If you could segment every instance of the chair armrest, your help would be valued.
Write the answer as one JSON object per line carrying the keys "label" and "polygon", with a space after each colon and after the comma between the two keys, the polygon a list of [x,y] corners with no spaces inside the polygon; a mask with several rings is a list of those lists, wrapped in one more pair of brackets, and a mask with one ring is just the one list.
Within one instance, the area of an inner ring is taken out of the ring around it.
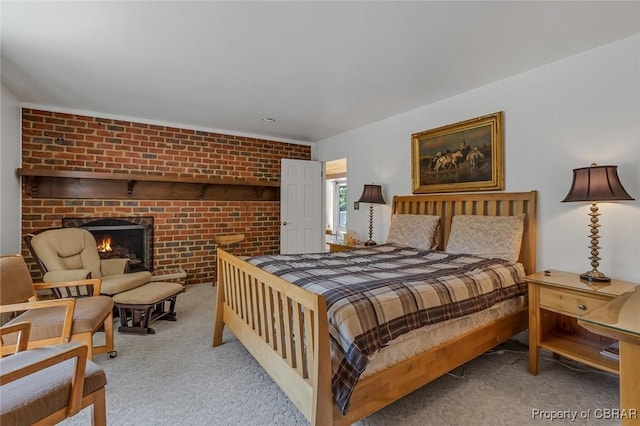
{"label": "chair armrest", "polygon": [[27,349],[30,334],[31,326],[30,322],[25,321],[17,323],[0,327],[0,337],[6,334],[18,333],[18,341],[17,341],[15,353],[23,351]]}
{"label": "chair armrest", "polygon": [[46,347],[46,351],[42,351],[44,356],[50,352],[54,352],[53,354],[39,359],[35,356],[24,356],[24,365],[20,365],[22,360],[19,357],[30,352],[28,351],[14,355],[6,359],[11,366],[8,368],[4,367],[0,376],[0,385],[5,385],[14,381],[25,377],[70,359],[76,358],[74,369],[71,378],[71,389],[68,407],[68,416],[71,416],[80,411],[84,385],[84,379],[87,361],[88,349],[87,345],[81,345],[73,344],[66,347]]}
{"label": "chair armrest", "polygon": [[117,275],[126,273],[128,269],[129,259],[125,258],[113,258],[109,259],[101,259],[101,271],[103,276]]}
{"label": "chair armrest", "polygon": [[43,278],[46,283],[52,283],[70,281],[87,279],[91,277],[91,272],[86,269],[79,269],[75,270],[62,270],[52,271],[45,273]]}
{"label": "chair armrest", "polygon": [[59,344],[68,343],[70,340],[71,333],[76,300],[72,298],[67,298],[65,299],[60,299],[29,302],[6,305],[0,305],[0,314],[12,312],[19,312],[36,309],[43,309],[55,307],[65,307],[65,315]]}
{"label": "chair armrest", "polygon": [[[101,286],[102,280],[98,278],[93,279],[83,279],[61,282],[55,282],[35,283],[33,286],[36,291],[49,289],[53,290],[56,295],[62,298],[92,296],[96,296],[100,295]],[[82,294],[81,287],[91,288],[92,289],[90,294]]]}

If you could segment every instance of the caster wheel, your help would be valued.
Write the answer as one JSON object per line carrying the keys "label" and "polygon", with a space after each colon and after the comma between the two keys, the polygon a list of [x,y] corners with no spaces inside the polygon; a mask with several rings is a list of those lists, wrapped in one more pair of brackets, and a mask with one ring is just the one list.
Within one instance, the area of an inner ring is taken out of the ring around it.
{"label": "caster wheel", "polygon": [[117,351],[112,351],[108,353],[110,359],[111,358],[116,358],[117,356]]}

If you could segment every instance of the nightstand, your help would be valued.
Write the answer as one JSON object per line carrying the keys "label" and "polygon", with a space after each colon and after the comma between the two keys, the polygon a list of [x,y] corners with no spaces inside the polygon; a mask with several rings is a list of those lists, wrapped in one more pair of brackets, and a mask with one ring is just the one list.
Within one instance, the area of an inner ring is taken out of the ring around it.
{"label": "nightstand", "polygon": [[365,246],[363,245],[349,245],[342,243],[327,243],[329,246],[329,251],[332,252],[342,252],[360,248],[365,248]]}
{"label": "nightstand", "polygon": [[634,290],[637,284],[616,280],[606,283],[589,282],[580,279],[579,274],[553,270],[546,273],[540,272],[524,278],[528,284],[529,310],[529,370],[532,375],[536,375],[538,370],[538,354],[540,348],[545,348],[556,355],[560,355],[608,372],[619,374],[619,361],[602,356],[599,352],[615,340],[590,332],[578,325],[578,318],[584,315],[591,310],[608,302],[627,292]]}

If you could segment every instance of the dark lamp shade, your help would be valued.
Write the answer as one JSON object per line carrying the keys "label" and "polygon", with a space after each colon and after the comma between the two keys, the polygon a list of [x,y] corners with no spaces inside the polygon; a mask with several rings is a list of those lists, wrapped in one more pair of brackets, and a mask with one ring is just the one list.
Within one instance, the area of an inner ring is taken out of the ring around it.
{"label": "dark lamp shade", "polygon": [[382,189],[380,185],[366,184],[365,183],[363,192],[358,202],[364,202],[374,204],[387,204],[382,195]]}
{"label": "dark lamp shade", "polygon": [[635,200],[626,191],[619,179],[617,172],[617,166],[595,166],[573,169],[573,181],[569,192],[562,202],[569,202],[584,201],[593,202],[612,201]]}

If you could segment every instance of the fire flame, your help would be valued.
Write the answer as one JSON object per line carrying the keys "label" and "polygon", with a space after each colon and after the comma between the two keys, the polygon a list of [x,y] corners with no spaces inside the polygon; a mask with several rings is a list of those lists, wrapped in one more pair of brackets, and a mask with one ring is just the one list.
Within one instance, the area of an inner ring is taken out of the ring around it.
{"label": "fire flame", "polygon": [[112,251],[111,245],[112,239],[110,236],[104,236],[101,241],[97,246],[99,252],[108,252]]}

